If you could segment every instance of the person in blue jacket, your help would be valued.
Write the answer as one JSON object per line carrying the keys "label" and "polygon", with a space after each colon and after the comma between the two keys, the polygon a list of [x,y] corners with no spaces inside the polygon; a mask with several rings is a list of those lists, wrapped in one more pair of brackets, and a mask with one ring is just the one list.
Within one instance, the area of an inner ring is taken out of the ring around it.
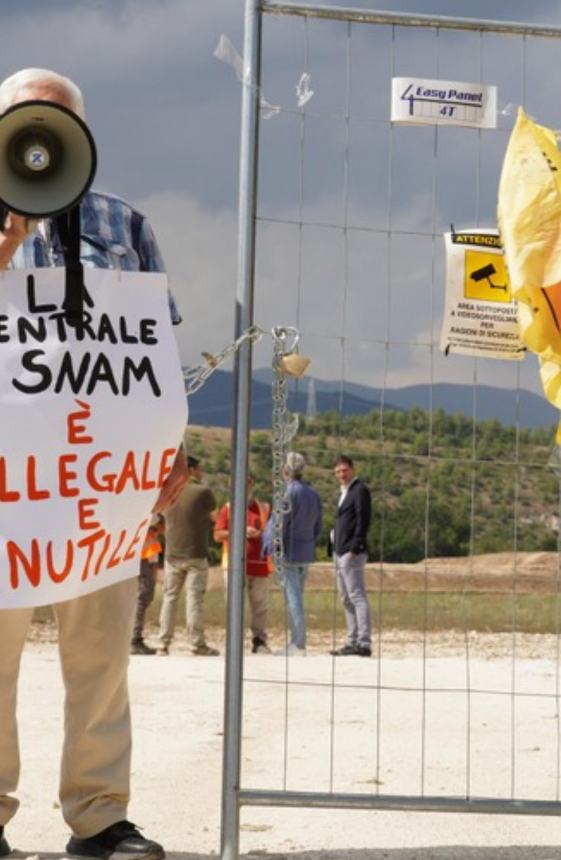
{"label": "person in blue jacket", "polygon": [[[284,476],[287,483],[288,512],[283,516],[283,550],[284,558],[282,579],[281,583],[285,596],[290,632],[290,641],[286,648],[278,652],[304,656],[306,652],[306,626],[303,593],[310,563],[315,560],[315,547],[321,533],[322,515],[322,507],[319,494],[307,483],[302,480],[305,463],[303,455],[296,452],[288,452],[284,469]],[[272,522],[270,518],[264,537],[265,550],[270,556],[272,549]]]}

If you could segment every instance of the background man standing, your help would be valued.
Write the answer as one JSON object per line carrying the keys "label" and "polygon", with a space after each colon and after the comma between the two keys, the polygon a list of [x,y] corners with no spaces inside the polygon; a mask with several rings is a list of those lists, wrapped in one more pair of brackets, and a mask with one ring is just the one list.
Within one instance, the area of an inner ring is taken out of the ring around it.
{"label": "background man standing", "polygon": [[167,655],[174,633],[177,605],[182,589],[186,584],[186,626],[192,654],[199,656],[216,656],[220,652],[206,642],[204,626],[204,601],[208,579],[208,551],[210,532],[216,506],[215,498],[210,488],[202,485],[203,469],[198,458],[187,456],[188,480],[176,504],[165,512],[165,566],[163,599],[160,616],[159,647],[157,653],[161,656]]}
{"label": "background man standing", "polygon": [[164,532],[164,521],[162,515],[154,515],[149,528],[141,553],[140,570],[138,580],[138,595],[131,644],[131,655],[152,655],[156,654],[156,649],[147,645],[144,641],[144,628],[146,612],[154,597],[158,565],[162,547],[158,536]]}
{"label": "background man standing", "polygon": [[[263,557],[262,548],[263,533],[270,513],[270,505],[253,497],[254,476],[248,474],[246,538],[246,585],[250,609],[252,637],[252,653],[271,653],[267,641],[267,633],[269,578],[270,571],[267,560]],[[223,544],[222,565],[225,577],[228,571],[228,547],[230,524],[230,506],[227,502],[220,510],[215,524],[214,539]]]}
{"label": "background man standing", "polygon": [[[309,566],[315,560],[315,546],[321,533],[322,507],[319,494],[302,479],[306,461],[301,453],[288,452],[284,469],[284,476],[287,481],[288,512],[283,516],[283,550],[284,558],[282,582],[287,609],[290,629],[290,641],[287,647],[279,652],[299,656],[306,655],[306,626],[303,597],[304,588]],[[266,553],[272,555],[272,520],[269,520],[264,541]]]}
{"label": "background man standing", "polygon": [[353,459],[342,454],[336,461],[334,467],[334,474],[341,488],[332,538],[337,585],[345,613],[347,632],[345,645],[330,652],[336,656],[356,655],[366,657],[371,656],[371,618],[369,602],[365,589],[364,574],[367,557],[367,536],[371,515],[371,495],[366,485],[355,476]]}

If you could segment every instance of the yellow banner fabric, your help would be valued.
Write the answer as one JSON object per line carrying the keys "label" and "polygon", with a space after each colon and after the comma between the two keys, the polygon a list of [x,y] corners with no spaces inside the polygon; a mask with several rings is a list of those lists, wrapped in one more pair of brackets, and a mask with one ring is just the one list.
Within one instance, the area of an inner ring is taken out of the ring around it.
{"label": "yellow banner fabric", "polygon": [[[520,107],[506,152],[499,187],[498,210],[499,227],[510,277],[512,296],[517,300],[521,335],[524,345],[539,356],[541,379],[545,394],[550,402],[561,410],[561,154],[557,146],[557,136],[551,129],[533,123]],[[561,444],[561,428],[557,433],[557,442]]]}

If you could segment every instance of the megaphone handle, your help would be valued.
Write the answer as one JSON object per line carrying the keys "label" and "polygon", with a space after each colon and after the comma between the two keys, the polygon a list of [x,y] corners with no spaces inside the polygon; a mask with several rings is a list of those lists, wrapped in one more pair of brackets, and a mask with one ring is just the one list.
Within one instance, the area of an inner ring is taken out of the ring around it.
{"label": "megaphone handle", "polygon": [[80,258],[80,209],[79,204],[56,218],[57,227],[65,255],[65,295],[62,308],[66,311],[66,320],[69,325],[76,326],[82,321],[84,305],[84,285],[83,268]]}

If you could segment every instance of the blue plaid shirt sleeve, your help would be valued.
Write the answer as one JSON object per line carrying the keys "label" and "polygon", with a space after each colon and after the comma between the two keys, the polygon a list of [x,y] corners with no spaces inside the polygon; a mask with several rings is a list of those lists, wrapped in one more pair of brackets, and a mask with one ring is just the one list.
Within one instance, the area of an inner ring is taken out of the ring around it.
{"label": "blue plaid shirt sleeve", "polygon": [[[138,243],[137,253],[140,261],[140,267],[141,271],[155,272],[165,272],[165,266],[152,227],[146,218],[142,216],[142,221]],[[173,295],[168,287],[168,301],[172,323],[176,325],[182,322],[182,318],[179,312]]]}
{"label": "blue plaid shirt sleeve", "polygon": [[[103,192],[89,191],[80,203],[81,225],[81,260],[85,267],[108,269],[118,269],[126,271],[165,272],[165,266],[153,231],[146,217],[120,198]],[[46,231],[37,230],[25,239],[16,252],[10,264],[10,268],[34,268],[64,265],[64,257],[58,234],[50,228]],[[179,324],[182,320],[174,298],[168,288],[168,302],[172,324]]]}

